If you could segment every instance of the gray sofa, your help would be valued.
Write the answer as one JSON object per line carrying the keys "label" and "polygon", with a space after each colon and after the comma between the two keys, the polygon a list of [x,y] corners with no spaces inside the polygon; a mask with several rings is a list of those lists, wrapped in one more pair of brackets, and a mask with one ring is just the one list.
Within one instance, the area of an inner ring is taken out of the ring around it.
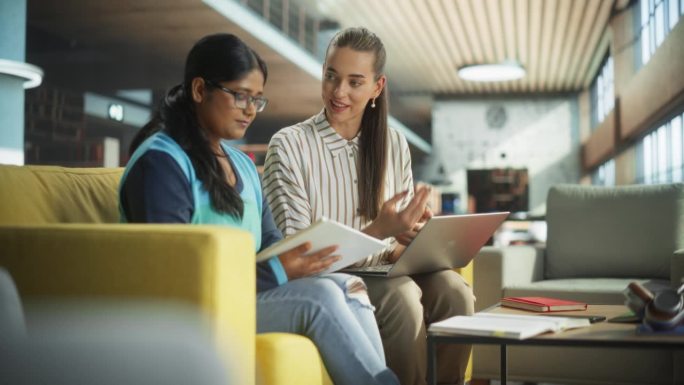
{"label": "gray sofa", "polygon": [[[548,231],[546,247],[514,246],[501,248],[485,247],[474,260],[474,290],[477,298],[475,310],[481,310],[496,303],[505,296],[547,296],[581,301],[593,304],[623,304],[622,290],[632,281],[639,281],[654,290],[669,285],[678,285],[684,274],[684,184],[663,185],[606,187],[562,185],[551,188],[548,195],[546,216]],[[621,350],[617,349],[512,347],[509,351],[509,378],[517,380],[573,384],[663,384],[684,383],[684,371],[679,368],[684,361],[684,353],[653,350]],[[476,346],[474,352],[474,378],[499,378],[498,348]]]}

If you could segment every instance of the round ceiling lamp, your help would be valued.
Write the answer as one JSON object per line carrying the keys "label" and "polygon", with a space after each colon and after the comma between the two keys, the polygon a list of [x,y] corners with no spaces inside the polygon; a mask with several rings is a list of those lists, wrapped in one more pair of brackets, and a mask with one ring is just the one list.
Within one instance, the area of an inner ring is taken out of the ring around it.
{"label": "round ceiling lamp", "polygon": [[480,64],[464,66],[458,69],[458,75],[464,80],[480,82],[491,82],[516,80],[525,76],[526,72],[524,68],[520,64],[513,62],[505,62],[497,64]]}
{"label": "round ceiling lamp", "polygon": [[37,87],[42,83],[43,75],[43,70],[34,65],[26,63],[4,59],[0,59],[0,74],[4,74],[20,78],[24,80],[23,87],[26,89]]}

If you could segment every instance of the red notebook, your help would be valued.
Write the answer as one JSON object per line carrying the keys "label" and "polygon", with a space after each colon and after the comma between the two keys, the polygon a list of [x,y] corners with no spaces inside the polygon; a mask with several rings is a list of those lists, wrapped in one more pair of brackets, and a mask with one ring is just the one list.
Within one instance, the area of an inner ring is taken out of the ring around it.
{"label": "red notebook", "polygon": [[540,312],[567,311],[576,310],[586,310],[588,304],[579,302],[543,297],[506,297],[501,300],[502,307],[503,306]]}

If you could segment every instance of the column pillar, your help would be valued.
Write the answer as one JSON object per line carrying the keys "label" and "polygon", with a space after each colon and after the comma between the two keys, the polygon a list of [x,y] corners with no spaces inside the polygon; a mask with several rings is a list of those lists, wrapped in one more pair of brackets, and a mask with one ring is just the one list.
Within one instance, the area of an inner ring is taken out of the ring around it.
{"label": "column pillar", "polygon": [[36,67],[25,63],[26,29],[26,0],[12,0],[8,1],[0,1],[0,164],[24,164],[24,89],[39,85],[42,79],[42,71]]}

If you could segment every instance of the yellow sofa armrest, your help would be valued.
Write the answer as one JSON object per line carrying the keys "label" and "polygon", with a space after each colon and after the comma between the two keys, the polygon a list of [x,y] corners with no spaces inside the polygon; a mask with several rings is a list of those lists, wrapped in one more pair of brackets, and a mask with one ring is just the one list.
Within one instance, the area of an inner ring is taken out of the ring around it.
{"label": "yellow sofa armrest", "polygon": [[0,225],[0,265],[7,269],[15,281],[22,298],[43,297],[102,297],[179,300],[197,305],[210,317],[218,349],[224,360],[232,359],[229,367],[242,369],[240,384],[254,384],[255,362],[256,308],[255,255],[253,237],[244,231],[211,226],[107,224],[56,224],[31,226]]}
{"label": "yellow sofa armrest", "polygon": [[293,384],[326,385],[333,384],[320,358],[317,348],[310,339],[300,335],[283,333],[266,333],[257,335],[256,341],[257,363],[257,383],[270,385]]}

